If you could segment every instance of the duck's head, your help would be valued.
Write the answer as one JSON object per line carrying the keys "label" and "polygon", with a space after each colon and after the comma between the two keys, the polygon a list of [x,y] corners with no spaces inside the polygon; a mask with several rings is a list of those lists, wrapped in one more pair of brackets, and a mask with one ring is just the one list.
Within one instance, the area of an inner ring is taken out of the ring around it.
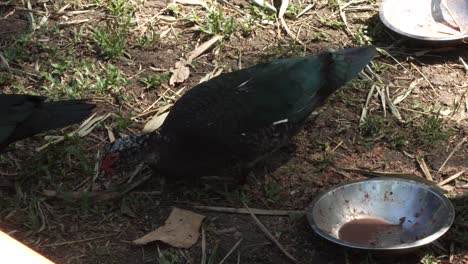
{"label": "duck's head", "polygon": [[137,134],[117,139],[114,143],[107,148],[106,153],[101,161],[100,168],[107,174],[113,175],[120,171],[125,170],[129,168],[133,168],[140,163],[155,164],[158,162],[159,158],[156,145],[159,137],[158,134],[152,133],[148,133],[144,134]]}

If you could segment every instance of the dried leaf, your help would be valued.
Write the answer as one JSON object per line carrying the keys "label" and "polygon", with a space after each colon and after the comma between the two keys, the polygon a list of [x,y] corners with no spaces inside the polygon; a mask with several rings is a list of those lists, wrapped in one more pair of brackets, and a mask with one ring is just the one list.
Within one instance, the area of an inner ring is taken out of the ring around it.
{"label": "dried leaf", "polygon": [[205,216],[194,213],[190,211],[177,208],[174,208],[166,221],[164,225],[138,239],[132,242],[138,245],[143,245],[155,241],[161,241],[177,248],[190,248],[198,239],[200,226]]}
{"label": "dried leaf", "polygon": [[416,86],[422,79],[422,78],[414,80],[411,84],[410,84],[408,89],[402,94],[398,95],[393,102],[394,105],[396,105],[400,103],[409,96]]}
{"label": "dried leaf", "polygon": [[0,69],[5,69],[9,71],[10,71],[10,67],[7,59],[3,56],[2,52],[0,52]]}
{"label": "dried leaf", "polygon": [[143,132],[147,132],[145,133],[156,131],[164,122],[169,112],[165,112],[164,114],[158,115],[153,116],[145,125],[143,129]]}
{"label": "dried leaf", "polygon": [[187,64],[191,64],[192,61],[203,53],[208,49],[214,44],[221,39],[222,39],[222,36],[218,35],[216,35],[209,40],[205,42],[191,52],[187,60]]}
{"label": "dried leaf", "polygon": [[170,85],[172,86],[177,83],[180,83],[184,81],[189,77],[190,73],[190,69],[186,66],[192,63],[192,61],[199,56],[208,49],[219,40],[222,39],[222,36],[217,35],[202,44],[190,53],[188,59],[182,58],[176,62],[174,68],[169,69],[172,75],[169,81]]}
{"label": "dried leaf", "polygon": [[372,97],[374,93],[375,87],[375,85],[372,85],[367,97],[364,107],[363,107],[360,119],[359,125],[362,126],[365,122],[367,117],[368,107],[370,100]]}
{"label": "dried leaf", "polygon": [[107,126],[105,126],[107,131],[108,136],[110,143],[111,143],[115,142],[116,138],[115,140],[115,136],[112,130],[112,129]]}
{"label": "dried leaf", "polygon": [[185,65],[187,65],[187,61],[186,60],[182,58],[180,61],[176,62],[175,67],[170,69],[170,71],[172,74],[169,82],[172,87],[175,83],[180,83],[184,81],[188,78],[190,74],[190,69]]}
{"label": "dried leaf", "polygon": [[[91,133],[93,129],[97,126],[97,124],[107,119],[111,115],[110,113],[101,116],[95,117],[96,113],[90,117],[83,122],[78,129],[68,134],[68,136],[78,135],[80,137],[84,137],[90,133]],[[36,148],[36,151],[40,151],[46,148],[50,145],[52,144],[56,144],[61,142],[66,139],[65,138],[64,136],[60,136],[55,139],[55,140],[48,143],[40,147]]]}
{"label": "dried leaf", "polygon": [[209,80],[215,77],[220,75],[223,71],[223,69],[221,68],[215,68],[214,70],[207,74],[203,77],[200,79],[199,83],[201,83]]}

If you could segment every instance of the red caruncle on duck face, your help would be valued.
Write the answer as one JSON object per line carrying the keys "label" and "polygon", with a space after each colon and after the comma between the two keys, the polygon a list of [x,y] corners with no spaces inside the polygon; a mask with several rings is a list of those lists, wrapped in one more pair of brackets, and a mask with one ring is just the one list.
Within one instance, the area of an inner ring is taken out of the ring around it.
{"label": "red caruncle on duck face", "polygon": [[110,153],[106,155],[101,162],[100,167],[106,174],[108,174],[112,175],[116,173],[115,169],[117,161],[120,159],[120,154],[118,153]]}

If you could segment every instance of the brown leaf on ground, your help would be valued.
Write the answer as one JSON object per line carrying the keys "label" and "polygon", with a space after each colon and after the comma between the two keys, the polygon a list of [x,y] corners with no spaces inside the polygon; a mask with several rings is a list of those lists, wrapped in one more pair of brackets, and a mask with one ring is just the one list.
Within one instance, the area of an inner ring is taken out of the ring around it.
{"label": "brown leaf on ground", "polygon": [[177,208],[174,208],[166,221],[164,225],[140,238],[132,242],[138,245],[144,245],[150,242],[157,241],[161,241],[178,248],[190,248],[198,239],[200,226],[205,216],[194,213],[190,211]]}
{"label": "brown leaf on ground", "polygon": [[182,59],[176,62],[174,68],[171,68],[170,71],[172,74],[169,82],[172,87],[174,84],[183,82],[188,78],[190,74],[190,70],[187,66],[187,62],[186,60],[182,58]]}
{"label": "brown leaf on ground", "polygon": [[164,122],[169,112],[165,112],[165,113],[158,115],[153,116],[145,125],[143,129],[143,132],[147,132],[147,133],[155,131],[161,127],[161,126]]}

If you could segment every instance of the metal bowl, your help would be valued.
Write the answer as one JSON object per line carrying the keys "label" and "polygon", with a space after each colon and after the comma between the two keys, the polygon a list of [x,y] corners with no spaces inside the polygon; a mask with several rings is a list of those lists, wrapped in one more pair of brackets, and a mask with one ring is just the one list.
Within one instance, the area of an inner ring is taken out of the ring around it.
{"label": "metal bowl", "polygon": [[468,0],[383,0],[380,6],[379,15],[382,22],[393,31],[405,36],[416,39],[440,42],[447,41],[452,41],[468,39]]}
{"label": "metal bowl", "polygon": [[[331,189],[314,199],[307,212],[307,218],[315,232],[324,238],[340,245],[352,248],[381,251],[414,249],[432,242],[444,234],[449,228],[453,222],[455,216],[453,205],[444,195],[429,187],[413,181],[396,178],[376,178],[378,179],[363,180],[337,186]],[[378,230],[377,235],[370,243],[357,240],[370,235],[362,230],[372,230],[376,226],[371,223],[359,222],[367,219],[378,219],[386,222],[389,228]],[[344,225],[351,223],[361,224],[361,230],[354,230],[358,232],[356,239],[343,238]]]}

